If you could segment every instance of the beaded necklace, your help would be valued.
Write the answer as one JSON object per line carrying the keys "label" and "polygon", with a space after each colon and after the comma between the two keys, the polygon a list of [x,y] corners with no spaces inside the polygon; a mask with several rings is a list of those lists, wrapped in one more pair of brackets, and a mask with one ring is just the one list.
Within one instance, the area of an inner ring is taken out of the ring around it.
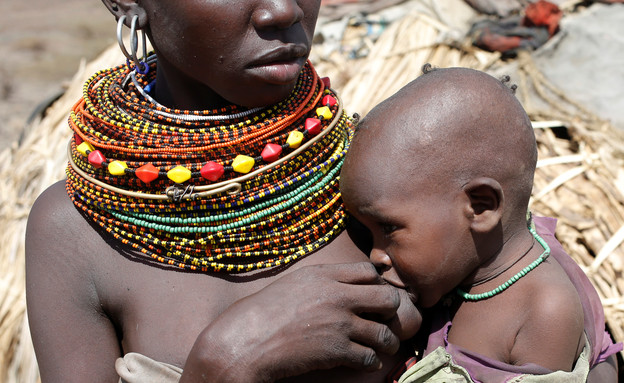
{"label": "beaded necklace", "polygon": [[470,301],[478,301],[490,298],[504,291],[539,265],[550,255],[550,248],[546,242],[539,236],[529,220],[529,224],[528,228],[536,241],[543,247],[544,251],[536,260],[532,262],[517,273],[508,280],[494,289],[480,294],[470,294],[459,288],[456,289],[456,293],[465,300]]}
{"label": "beaded necklace", "polygon": [[148,61],[149,70],[144,74],[131,71],[124,65],[95,73],[84,85],[83,96],[72,109],[69,120],[74,135],[68,146],[67,191],[74,204],[92,220],[148,262],[199,272],[242,272],[281,266],[308,255],[328,243],[345,228],[345,214],[338,187],[338,175],[353,132],[352,122],[343,111],[339,98],[330,88],[329,79],[319,79],[310,62],[305,65],[294,90],[286,101],[264,108],[244,109],[234,105],[210,111],[191,111],[171,109],[159,104],[148,95],[155,76],[157,61],[153,58]]}

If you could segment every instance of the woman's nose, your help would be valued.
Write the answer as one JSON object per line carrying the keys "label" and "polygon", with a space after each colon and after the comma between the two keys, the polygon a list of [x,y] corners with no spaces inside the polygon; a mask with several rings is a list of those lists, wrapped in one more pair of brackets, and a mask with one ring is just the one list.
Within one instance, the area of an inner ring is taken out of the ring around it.
{"label": "woman's nose", "polygon": [[259,29],[269,29],[273,28],[278,29],[285,29],[301,21],[304,16],[304,11],[299,5],[297,0],[260,0],[252,15],[252,22],[255,27]]}

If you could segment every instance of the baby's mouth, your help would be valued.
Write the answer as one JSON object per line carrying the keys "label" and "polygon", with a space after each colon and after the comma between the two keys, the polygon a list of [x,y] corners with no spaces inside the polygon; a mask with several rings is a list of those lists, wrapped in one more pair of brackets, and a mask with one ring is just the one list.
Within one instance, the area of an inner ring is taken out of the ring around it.
{"label": "baby's mouth", "polygon": [[418,300],[418,294],[413,291],[409,286],[407,286],[399,280],[395,280],[382,276],[383,279],[386,283],[391,285],[396,288],[404,291],[412,302],[414,304],[416,304]]}

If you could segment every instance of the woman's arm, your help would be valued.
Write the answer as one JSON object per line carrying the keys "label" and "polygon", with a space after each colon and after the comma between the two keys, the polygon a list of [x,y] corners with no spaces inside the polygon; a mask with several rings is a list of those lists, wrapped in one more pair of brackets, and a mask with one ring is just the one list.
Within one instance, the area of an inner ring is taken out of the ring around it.
{"label": "woman's arm", "polygon": [[63,182],[54,185],[40,196],[31,210],[26,233],[26,290],[29,321],[41,377],[43,382],[118,382],[114,367],[115,359],[120,356],[120,349],[114,327],[102,309],[93,283],[90,277],[89,262],[84,253],[88,247],[75,218],[79,215],[66,197]]}

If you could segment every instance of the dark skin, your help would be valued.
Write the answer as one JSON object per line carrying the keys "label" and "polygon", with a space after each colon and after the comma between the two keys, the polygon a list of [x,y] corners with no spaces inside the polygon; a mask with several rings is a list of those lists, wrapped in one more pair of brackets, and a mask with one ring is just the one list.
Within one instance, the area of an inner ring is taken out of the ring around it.
{"label": "dark skin", "polygon": [[[270,382],[280,378],[297,376],[296,381],[382,382],[389,370],[407,357],[400,349],[400,339],[410,338],[419,328],[420,316],[405,292],[385,283],[345,231],[328,245],[286,269],[233,276],[191,274],[146,265],[133,258],[132,250],[113,240],[107,233],[91,224],[71,203],[61,182],[50,187],[36,202],[29,218],[26,241],[27,300],[31,330],[43,382],[117,382],[114,360],[128,352],[139,352],[155,360],[184,367],[181,382]],[[229,102],[250,107],[273,104],[287,97],[309,52],[320,1],[269,0],[253,1],[104,1],[115,17],[139,15],[139,23],[153,42],[159,58],[155,98],[164,105],[185,109],[213,109]]]}
{"label": "dark skin", "polygon": [[[372,232],[373,240],[370,258],[389,283],[408,292],[415,304],[425,308],[432,307],[457,286],[474,295],[495,289],[540,256],[543,250],[526,228],[525,217],[536,159],[535,142],[529,119],[511,92],[496,79],[475,70],[454,68],[433,71],[420,77],[373,110],[360,124],[341,173],[341,190],[347,209]],[[501,362],[516,365],[534,363],[553,370],[570,371],[584,346],[583,312],[577,292],[560,265],[553,259],[547,259],[510,288],[492,298],[475,302],[457,302],[451,310],[453,324],[449,333],[449,342]],[[594,370],[590,376],[595,381],[617,381],[612,359]]]}

